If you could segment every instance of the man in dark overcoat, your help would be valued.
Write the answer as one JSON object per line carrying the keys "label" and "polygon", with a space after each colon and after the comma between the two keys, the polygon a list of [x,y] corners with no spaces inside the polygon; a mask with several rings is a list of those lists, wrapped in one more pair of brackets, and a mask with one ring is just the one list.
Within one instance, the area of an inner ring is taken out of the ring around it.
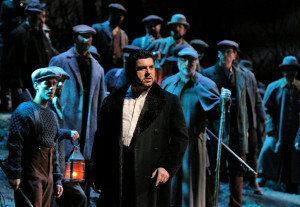
{"label": "man in dark overcoat", "polygon": [[198,59],[198,55],[197,51],[188,47],[181,50],[178,54],[178,67],[180,72],[174,75],[169,77],[163,81],[161,87],[179,97],[188,128],[189,136],[189,141],[187,149],[183,159],[183,165],[173,179],[172,184],[172,206],[187,206],[191,207],[206,206],[206,175],[207,161],[206,138],[206,132],[205,128],[207,119],[209,117],[215,117],[219,118],[222,110],[219,110],[221,98],[229,100],[230,95],[230,91],[223,89],[221,97],[220,98],[219,91],[215,83],[206,77],[195,71],[196,70]]}
{"label": "man in dark overcoat", "polygon": [[291,193],[297,193],[298,189],[297,187],[300,183],[300,151],[296,151],[295,141],[300,134],[298,133],[300,122],[300,82],[296,78],[297,73],[299,72],[300,66],[295,56],[287,56],[283,59],[283,63],[279,65],[284,77],[268,85],[263,101],[267,115],[266,130],[266,139],[262,148],[258,161],[259,173],[263,176],[270,179],[279,180],[286,183],[286,192]]}
{"label": "man in dark overcoat", "polygon": [[126,72],[130,80],[129,84],[107,97],[101,111],[99,126],[96,135],[92,158],[94,162],[93,179],[96,187],[102,191],[97,205],[108,207],[114,206],[133,207],[170,207],[171,178],[181,166],[182,159],[187,145],[188,138],[188,134],[184,117],[178,98],[174,95],[161,89],[154,81],[155,77],[154,57],[150,52],[139,50],[129,56],[128,62],[126,68]]}
{"label": "man in dark overcoat", "polygon": [[13,104],[13,109],[18,105],[17,100],[15,94],[27,88],[28,88],[32,95],[35,95],[35,91],[32,86],[30,78],[31,73],[37,68],[45,67],[48,66],[49,60],[55,55],[57,55],[57,51],[52,47],[51,43],[45,34],[42,28],[43,24],[43,15],[44,9],[43,5],[35,1],[31,1],[25,9],[26,15],[26,21],[25,21],[11,32],[8,37],[5,45],[4,51],[6,51],[3,55],[4,66],[4,70],[10,70],[9,77],[9,84],[12,89],[13,97],[12,96]]}
{"label": "man in dark overcoat", "polygon": [[[245,160],[246,155],[248,152],[248,124],[247,101],[246,97],[247,91],[247,84],[246,73],[233,65],[233,61],[236,59],[239,46],[236,42],[229,40],[223,40],[217,44],[218,54],[219,61],[213,66],[203,70],[203,75],[209,78],[215,82],[219,90],[223,87],[228,88],[231,92],[231,102],[230,113],[226,113],[223,140],[241,159]],[[229,206],[242,206],[242,201],[243,177],[244,169],[237,160],[231,157],[227,157],[225,153],[222,153],[228,161],[228,165],[230,177],[230,199]],[[212,124],[214,131],[218,131],[219,127],[219,120],[214,120]],[[212,172],[213,172],[215,160],[212,156],[211,162]]]}
{"label": "man in dark overcoat", "polygon": [[119,68],[123,66],[123,58],[121,48],[128,44],[128,37],[125,31],[120,28],[120,26],[124,20],[125,15],[127,11],[121,4],[113,3],[108,6],[109,11],[109,15],[108,20],[102,23],[96,23],[91,26],[96,30],[96,34],[94,39],[93,44],[97,49],[101,57],[101,61],[100,62],[106,72],[113,68]]}

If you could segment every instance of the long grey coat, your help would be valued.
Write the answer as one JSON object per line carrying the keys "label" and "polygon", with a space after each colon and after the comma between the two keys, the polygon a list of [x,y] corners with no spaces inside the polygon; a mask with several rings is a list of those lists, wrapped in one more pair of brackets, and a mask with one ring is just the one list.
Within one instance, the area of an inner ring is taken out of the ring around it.
{"label": "long grey coat", "polygon": [[[133,164],[132,175],[134,192],[130,192],[135,202],[135,207],[166,207],[170,206],[170,202],[171,178],[164,184],[154,188],[154,181],[150,178],[152,173],[159,167],[165,168],[169,173],[171,177],[175,174],[182,164],[182,158],[186,149],[188,138],[188,134],[185,121],[179,101],[176,96],[161,89],[155,82],[149,91],[135,129],[131,145],[133,153]],[[128,86],[127,85],[106,98],[101,111],[100,125],[96,135],[92,158],[94,162],[93,175],[94,181],[101,190],[98,206],[109,207],[120,207],[122,199],[123,189],[130,186],[123,186],[124,181],[122,171],[125,167],[123,165],[122,123],[122,115],[124,99]]]}
{"label": "long grey coat", "polygon": [[[81,131],[82,124],[83,98],[84,93],[83,89],[83,85],[76,57],[73,48],[72,48],[67,51],[57,56],[53,57],[50,61],[49,66],[57,66],[62,68],[70,75],[70,79],[65,81],[64,88],[61,95],[61,103],[64,119],[64,128],[69,129],[77,130],[80,135]],[[94,137],[97,127],[97,120],[103,100],[105,96],[105,92],[104,73],[103,69],[95,59],[91,56],[91,77],[89,99],[89,104],[87,125],[85,145],[83,151],[83,155],[87,161],[91,156],[92,147],[94,142]],[[69,156],[71,152],[74,147],[69,142],[65,142],[65,150],[66,156]]]}
{"label": "long grey coat", "polygon": [[[296,151],[294,145],[295,139],[299,139],[300,133],[297,134],[300,124],[300,81],[297,80],[295,86],[297,93],[293,95],[294,99],[294,103],[288,103],[287,96],[286,98],[283,116],[281,116],[283,91],[287,84],[284,78],[282,78],[268,85],[265,95],[263,100],[267,116],[266,131],[267,136],[259,156],[258,163],[258,172],[271,179],[278,180],[280,175],[280,171],[285,161],[290,162],[290,171],[287,175],[293,183],[300,184],[300,151]],[[287,121],[288,108],[292,110],[291,115],[292,121]],[[280,120],[282,120],[282,130],[280,134]],[[290,157],[286,160],[287,155]],[[286,177],[280,177],[284,179]]]}
{"label": "long grey coat", "polygon": [[[196,77],[193,87],[185,89],[179,97],[189,132],[189,142],[188,147],[183,159],[183,165],[173,179],[172,184],[172,204],[175,206],[205,207],[206,167],[206,160],[207,156],[206,143],[206,134],[205,127],[208,113],[214,109],[215,113],[219,110],[216,110],[219,105],[219,93],[216,84],[211,80],[196,72]],[[161,87],[170,92],[172,92],[173,87],[180,79],[180,72],[162,81]]]}
{"label": "long grey coat", "polygon": [[[247,85],[246,73],[242,70],[238,68],[234,67],[233,68],[235,71],[236,84],[237,106],[237,126],[239,137],[238,136],[239,142],[239,149],[238,154],[244,154],[248,153],[248,129],[249,125],[248,120],[246,96],[247,90]],[[215,65],[202,71],[203,75],[209,78],[215,82],[219,90],[223,87],[228,88],[225,76],[222,71],[219,65],[219,61]],[[229,140],[229,130],[230,124],[227,115],[224,129],[223,139],[226,144]],[[218,132],[219,126],[219,120],[216,120],[213,125],[214,131]]]}

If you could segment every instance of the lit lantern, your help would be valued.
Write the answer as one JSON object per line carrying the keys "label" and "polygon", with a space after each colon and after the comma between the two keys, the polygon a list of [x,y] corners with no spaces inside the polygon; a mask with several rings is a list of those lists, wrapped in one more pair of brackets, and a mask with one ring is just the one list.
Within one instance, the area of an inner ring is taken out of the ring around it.
{"label": "lit lantern", "polygon": [[80,182],[84,181],[85,173],[85,160],[81,153],[80,152],[77,146],[74,146],[74,147],[73,151],[68,160],[66,163],[65,172],[65,182]]}

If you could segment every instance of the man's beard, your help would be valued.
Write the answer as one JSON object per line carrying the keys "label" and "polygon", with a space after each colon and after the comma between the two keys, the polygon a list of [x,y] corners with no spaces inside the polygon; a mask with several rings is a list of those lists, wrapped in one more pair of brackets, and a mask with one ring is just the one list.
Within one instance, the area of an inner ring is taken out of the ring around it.
{"label": "man's beard", "polygon": [[177,34],[179,33],[175,34],[175,32],[172,37],[173,37],[174,40],[178,40],[184,37],[182,36],[184,35]]}

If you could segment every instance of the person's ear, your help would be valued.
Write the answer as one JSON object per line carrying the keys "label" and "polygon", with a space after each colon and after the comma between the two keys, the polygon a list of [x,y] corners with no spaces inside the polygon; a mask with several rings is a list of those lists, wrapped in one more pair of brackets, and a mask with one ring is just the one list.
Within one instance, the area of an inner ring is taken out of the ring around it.
{"label": "person's ear", "polygon": [[38,83],[36,81],[34,84],[34,88],[37,92],[38,88]]}

